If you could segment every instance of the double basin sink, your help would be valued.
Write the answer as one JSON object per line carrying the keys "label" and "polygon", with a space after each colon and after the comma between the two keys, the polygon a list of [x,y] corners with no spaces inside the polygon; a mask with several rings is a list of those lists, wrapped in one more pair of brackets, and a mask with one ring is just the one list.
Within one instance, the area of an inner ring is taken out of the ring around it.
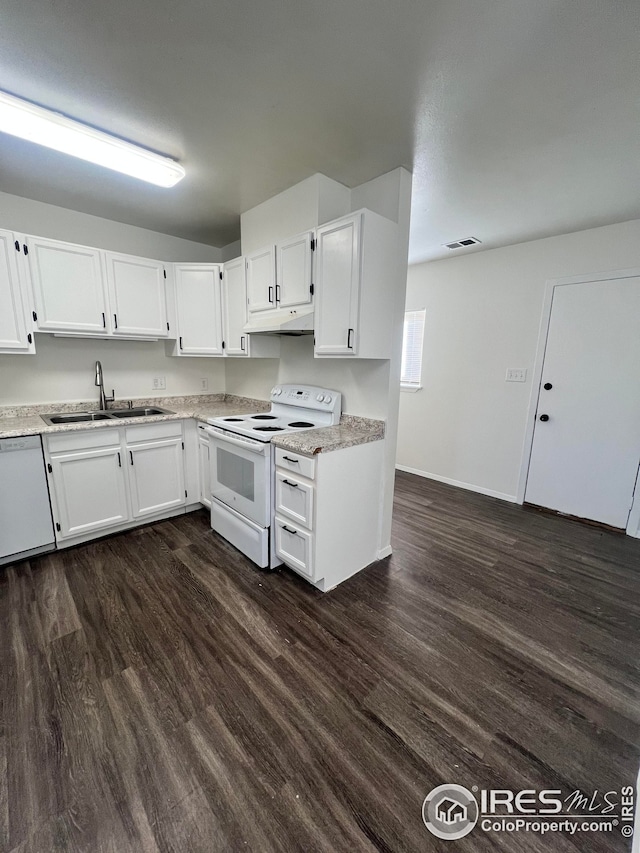
{"label": "double basin sink", "polygon": [[141,407],[137,408],[114,409],[107,411],[85,412],[53,413],[45,415],[41,415],[42,419],[49,425],[54,425],[73,424],[77,423],[145,417],[160,415],[170,415],[175,413],[171,411],[157,407]]}

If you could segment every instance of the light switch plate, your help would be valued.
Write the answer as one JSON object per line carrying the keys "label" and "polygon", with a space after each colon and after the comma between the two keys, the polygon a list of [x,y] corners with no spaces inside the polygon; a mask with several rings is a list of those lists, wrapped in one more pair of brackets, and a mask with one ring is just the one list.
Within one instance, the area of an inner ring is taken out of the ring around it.
{"label": "light switch plate", "polygon": [[153,378],[153,390],[166,390],[166,376],[158,376]]}
{"label": "light switch plate", "polygon": [[208,378],[204,377],[200,379],[200,390],[205,391],[209,390],[208,389]]}
{"label": "light switch plate", "polygon": [[517,369],[511,368],[507,369],[506,376],[506,381],[511,382],[526,382],[527,373],[527,369]]}

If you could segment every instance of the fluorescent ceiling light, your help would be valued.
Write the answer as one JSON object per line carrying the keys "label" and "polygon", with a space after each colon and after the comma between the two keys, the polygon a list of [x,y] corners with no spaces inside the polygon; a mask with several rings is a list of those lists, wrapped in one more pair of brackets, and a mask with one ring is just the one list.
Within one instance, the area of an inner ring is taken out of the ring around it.
{"label": "fluorescent ceiling light", "polygon": [[172,187],[186,176],[184,168],[177,162],[82,124],[76,121],[0,91],[0,131],[163,187]]}

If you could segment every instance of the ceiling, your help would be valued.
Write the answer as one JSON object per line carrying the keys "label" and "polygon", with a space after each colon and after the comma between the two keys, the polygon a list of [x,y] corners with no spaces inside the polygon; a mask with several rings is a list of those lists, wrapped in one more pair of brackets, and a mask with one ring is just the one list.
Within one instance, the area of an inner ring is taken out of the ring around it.
{"label": "ceiling", "polygon": [[640,217],[640,4],[635,0],[329,0],[317,4],[298,0],[111,0],[107,3],[72,0],[4,0],[0,36],[0,88],[181,160],[188,176],[173,189],[160,189],[0,134],[0,190],[216,246],[238,239],[240,213],[318,171],[351,187],[403,164],[414,171],[410,260],[415,262],[448,255],[443,243],[475,235],[485,248]]}

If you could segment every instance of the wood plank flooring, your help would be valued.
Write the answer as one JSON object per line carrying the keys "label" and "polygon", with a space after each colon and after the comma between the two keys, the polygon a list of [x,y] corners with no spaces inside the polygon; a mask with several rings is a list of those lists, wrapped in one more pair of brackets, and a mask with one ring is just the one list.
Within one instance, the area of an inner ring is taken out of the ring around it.
{"label": "wood plank flooring", "polygon": [[640,759],[640,542],[405,474],[398,474],[392,555],[325,596],[288,571],[261,572],[210,531],[204,511],[0,570],[0,852],[5,853],[216,853],[220,851],[363,853],[370,851],[523,851],[607,853],[631,849],[621,835],[495,835],[477,830],[459,842],[439,841],[428,833],[421,820],[421,802],[432,787],[448,782],[483,788],[561,788],[603,791],[634,783]]}

